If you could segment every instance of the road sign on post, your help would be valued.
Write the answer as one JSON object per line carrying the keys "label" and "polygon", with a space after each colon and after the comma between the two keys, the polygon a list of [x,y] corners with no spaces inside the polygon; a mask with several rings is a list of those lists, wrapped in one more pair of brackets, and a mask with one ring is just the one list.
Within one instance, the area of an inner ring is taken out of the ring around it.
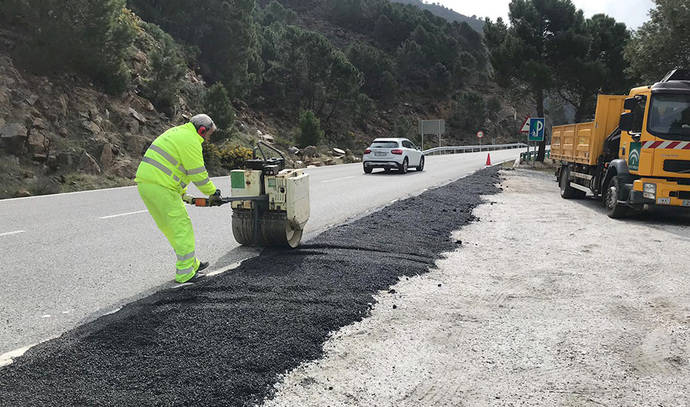
{"label": "road sign on post", "polygon": [[419,120],[419,129],[422,141],[422,150],[424,150],[424,135],[437,135],[439,139],[439,148],[441,145],[441,137],[445,132],[445,120]]}
{"label": "road sign on post", "polygon": [[531,118],[530,121],[529,132],[528,137],[528,141],[538,141],[540,142],[544,140],[545,120],[544,118]]}
{"label": "road sign on post", "polygon": [[529,133],[530,125],[530,118],[531,117],[527,116],[524,121],[522,127],[521,125],[520,132],[523,133]]}
{"label": "road sign on post", "polygon": [[484,135],[483,131],[478,131],[477,133],[477,137],[480,139],[482,139]]}

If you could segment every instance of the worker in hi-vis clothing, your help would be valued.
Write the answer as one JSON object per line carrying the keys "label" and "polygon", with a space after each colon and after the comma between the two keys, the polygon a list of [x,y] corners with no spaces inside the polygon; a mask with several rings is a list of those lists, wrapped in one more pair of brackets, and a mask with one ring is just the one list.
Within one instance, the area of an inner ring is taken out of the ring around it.
{"label": "worker in hi-vis clothing", "polygon": [[169,241],[177,256],[176,269],[176,281],[182,284],[204,276],[199,272],[207,267],[209,263],[198,261],[195,252],[195,240],[191,221],[184,204],[187,199],[186,190],[188,185],[193,182],[202,193],[209,195],[211,201],[220,200],[220,190],[215,187],[204,165],[202,150],[202,143],[217,129],[209,115],[200,114],[191,118],[189,123],[170,129],[155,139],[144,155],[137,171],[135,181],[142,199],[158,227]]}

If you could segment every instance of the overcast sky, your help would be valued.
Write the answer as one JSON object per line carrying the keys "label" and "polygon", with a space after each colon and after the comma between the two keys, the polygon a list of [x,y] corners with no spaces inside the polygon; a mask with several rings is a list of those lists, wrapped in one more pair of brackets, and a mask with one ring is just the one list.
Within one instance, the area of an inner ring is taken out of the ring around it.
{"label": "overcast sky", "polygon": [[[590,17],[594,14],[601,13],[605,13],[619,21],[625,22],[629,28],[635,29],[648,19],[648,10],[653,7],[653,0],[572,0],[575,6],[583,10],[586,17]],[[498,17],[502,17],[507,20],[509,0],[425,0],[425,2],[435,3],[439,3],[460,13],[469,16],[476,15],[479,17],[490,17],[493,21]]]}

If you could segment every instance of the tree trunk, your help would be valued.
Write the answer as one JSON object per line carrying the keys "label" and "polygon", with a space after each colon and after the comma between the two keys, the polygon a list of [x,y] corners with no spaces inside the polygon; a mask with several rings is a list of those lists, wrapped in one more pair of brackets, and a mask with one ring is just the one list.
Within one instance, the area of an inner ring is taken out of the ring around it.
{"label": "tree trunk", "polygon": [[[537,89],[535,96],[537,104],[537,117],[544,118],[544,93],[542,88]],[[544,139],[539,143],[539,147],[537,155],[536,161],[543,162],[545,157],[546,133],[546,129],[544,129]]]}

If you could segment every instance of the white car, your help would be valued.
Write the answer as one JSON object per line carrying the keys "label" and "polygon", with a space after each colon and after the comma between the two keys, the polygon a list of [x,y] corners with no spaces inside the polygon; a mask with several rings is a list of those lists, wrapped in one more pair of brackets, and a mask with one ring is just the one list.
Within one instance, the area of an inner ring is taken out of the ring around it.
{"label": "white car", "polygon": [[374,168],[384,168],[387,173],[392,169],[396,169],[399,173],[404,174],[407,172],[409,167],[415,167],[417,171],[423,171],[425,159],[423,152],[409,140],[404,138],[380,138],[374,140],[369,148],[366,149],[363,155],[363,166],[364,172],[368,174],[372,172]]}

